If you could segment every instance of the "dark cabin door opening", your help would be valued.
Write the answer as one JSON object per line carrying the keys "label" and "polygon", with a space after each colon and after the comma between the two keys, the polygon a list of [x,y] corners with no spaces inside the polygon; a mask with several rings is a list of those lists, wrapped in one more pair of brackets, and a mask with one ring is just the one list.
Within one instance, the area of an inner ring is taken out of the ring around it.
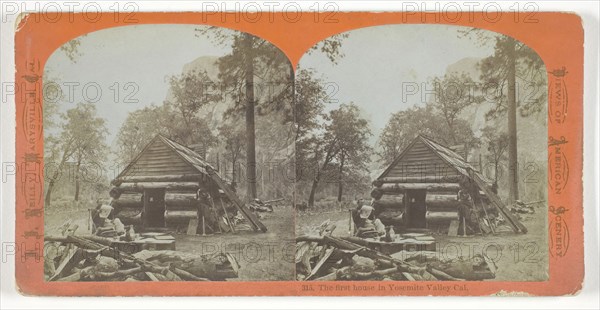
{"label": "dark cabin door opening", "polygon": [[426,190],[406,190],[407,202],[407,227],[412,228],[426,228]]}
{"label": "dark cabin door opening", "polygon": [[153,189],[149,190],[144,190],[144,227],[165,227],[165,203],[164,199],[165,195],[165,189]]}

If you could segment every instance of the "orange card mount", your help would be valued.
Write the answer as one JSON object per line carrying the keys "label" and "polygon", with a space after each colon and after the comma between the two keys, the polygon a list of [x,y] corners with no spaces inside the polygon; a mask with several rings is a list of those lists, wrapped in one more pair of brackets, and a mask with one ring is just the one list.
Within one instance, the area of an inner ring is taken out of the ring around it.
{"label": "orange card mount", "polygon": [[[574,14],[539,12],[534,15],[504,13],[493,21],[484,13],[459,14],[451,19],[444,14],[347,12],[299,14],[293,21],[282,13],[167,13],[108,14],[92,20],[86,14],[69,14],[50,21],[41,14],[24,14],[15,33],[16,83],[16,159],[18,163],[16,195],[16,278],[22,293],[35,295],[88,296],[158,296],[293,295],[297,296],[492,295],[572,295],[580,291],[584,274],[582,181],[583,113],[583,31],[580,18]],[[451,100],[438,94],[436,84],[448,91],[468,80],[473,97]],[[299,161],[315,159],[320,169],[297,169]],[[496,83],[494,102],[485,98],[491,82]],[[286,167],[265,168],[265,162],[281,162]],[[331,172],[333,181],[316,171]],[[264,91],[277,78],[280,83]]]}

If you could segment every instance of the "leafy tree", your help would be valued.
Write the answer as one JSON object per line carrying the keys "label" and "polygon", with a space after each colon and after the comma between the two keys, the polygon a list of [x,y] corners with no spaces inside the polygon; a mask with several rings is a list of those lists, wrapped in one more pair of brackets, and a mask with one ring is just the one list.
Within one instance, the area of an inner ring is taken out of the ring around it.
{"label": "leafy tree", "polygon": [[66,129],[79,137],[74,145],[75,150],[73,156],[75,163],[75,189],[74,200],[79,201],[81,177],[81,165],[87,163],[98,165],[102,162],[106,155],[108,148],[105,140],[108,132],[103,118],[96,117],[96,110],[95,105],[89,103],[85,104],[80,104],[74,109],[68,110],[66,118],[69,120]]}
{"label": "leafy tree", "polygon": [[61,46],[60,49],[69,59],[72,63],[76,63],[78,58],[82,55],[80,51],[79,50],[81,43],[81,38],[83,38],[88,34],[86,34],[71,40]]}
{"label": "leafy tree", "polygon": [[198,118],[198,112],[209,103],[220,99],[214,82],[210,79],[205,71],[201,72],[193,72],[184,73],[178,76],[172,76],[170,79],[170,90],[174,99],[165,104],[174,109],[180,115],[180,119],[184,122],[182,125],[190,130],[189,135],[184,135],[179,138],[185,143],[188,144],[198,141],[189,141],[193,135],[194,123]]}
{"label": "leafy tree", "polygon": [[[200,34],[212,36],[213,41],[221,45],[231,46],[231,52],[219,59],[219,78],[231,95],[236,99],[234,107],[227,112],[232,113],[236,112],[245,114],[246,136],[247,196],[249,200],[256,198],[256,145],[255,114],[264,115],[276,111],[288,116],[282,120],[288,122],[294,121],[296,104],[295,87],[296,87],[294,70],[286,56],[276,47],[265,40],[246,33],[234,32],[219,27],[210,27],[197,30]],[[327,55],[330,60],[335,61],[344,55],[340,50],[342,39],[348,35],[338,35],[322,41],[313,47],[310,51],[319,50]],[[267,98],[259,98],[255,92],[257,78],[261,83],[260,88],[269,90]]]}
{"label": "leafy tree", "polygon": [[488,153],[487,155],[487,159],[494,164],[494,185],[497,189],[498,183],[499,173],[499,169],[501,161],[505,158],[506,153],[509,143],[509,139],[507,134],[503,132],[499,133],[496,128],[488,126],[482,129],[482,137],[486,144]]}
{"label": "leafy tree", "polygon": [[166,117],[167,110],[165,106],[156,106],[152,105],[129,113],[117,134],[117,156],[120,166],[124,166],[133,160],[135,157],[155,135],[161,133],[167,135],[164,118]]}
{"label": "leafy tree", "polygon": [[338,170],[338,202],[342,201],[345,168],[354,172],[367,171],[367,164],[370,158],[371,152],[371,148],[368,143],[368,139],[372,134],[367,120],[360,117],[360,109],[354,104],[343,105],[337,110],[333,110],[330,114],[331,124],[328,130],[334,132],[338,137],[338,151],[337,156]]}
{"label": "leafy tree", "polygon": [[166,102],[163,105],[146,107],[129,113],[129,114],[119,131],[117,135],[117,155],[120,165],[125,165],[135,158],[147,143],[157,134],[162,134],[168,138],[183,144],[188,145],[192,143],[199,143],[209,147],[214,145],[217,141],[211,129],[205,120],[195,114],[194,116],[184,115],[181,109],[174,107],[174,103]]}
{"label": "leafy tree", "polygon": [[[495,98],[495,105],[486,116],[490,119],[506,115],[507,119],[509,144],[508,148],[509,166],[508,170],[509,186],[509,204],[519,199],[518,178],[517,127],[517,111],[520,110],[522,116],[527,116],[543,110],[546,99],[545,90],[533,96],[519,98],[516,93],[520,83],[529,87],[538,87],[545,84],[544,64],[537,54],[526,45],[509,36],[503,35],[495,36],[494,54],[482,60],[480,64],[482,82],[485,87],[500,90],[501,95]],[[483,44],[490,40],[489,36],[482,35],[481,31],[474,29],[468,32],[475,32],[478,36],[478,40]],[[504,96],[504,89],[507,90]]]}
{"label": "leafy tree", "polygon": [[107,147],[105,143],[107,132],[104,119],[100,118],[96,116],[96,109],[94,105],[90,103],[79,103],[76,107],[68,110],[60,116],[63,121],[62,130],[59,136],[48,140],[48,146],[58,162],[51,174],[46,191],[45,202],[45,206],[50,206],[52,193],[56,184],[62,173],[68,160],[74,158],[77,164],[75,201],[78,199],[79,191],[80,173],[79,168],[81,163],[97,161],[102,157]]}
{"label": "leafy tree", "polygon": [[468,141],[461,140],[460,134],[458,131],[463,128],[456,128],[460,126],[460,115],[465,109],[475,102],[474,88],[475,84],[473,80],[466,74],[461,74],[451,73],[443,76],[434,78],[432,82],[435,90],[435,100],[432,104],[436,112],[440,114],[445,122],[445,127],[447,128],[451,144],[463,143]]}
{"label": "leafy tree", "polygon": [[241,127],[242,126],[236,126],[237,123],[233,123],[231,124],[225,124],[219,127],[219,134],[222,138],[226,152],[226,160],[232,164],[232,185],[235,189],[237,178],[236,169],[238,162],[244,156],[243,150],[245,146],[245,133]]}
{"label": "leafy tree", "polygon": [[[338,191],[338,196],[340,201],[343,189],[342,180],[343,172],[347,162],[351,162],[356,167],[367,167],[364,164],[368,158],[368,154],[369,148],[367,143],[368,138],[371,134],[367,120],[360,117],[358,107],[353,104],[343,104],[337,109],[331,110],[324,119],[328,122],[324,127],[324,131],[318,142],[314,144],[315,150],[315,163],[321,163],[314,176],[309,196],[308,203],[310,207],[314,206],[314,200],[316,192],[324,171],[326,171],[335,163],[338,168],[338,180],[339,184]],[[324,154],[324,156],[319,156],[319,154]]]}
{"label": "leafy tree", "polygon": [[[227,111],[228,115],[239,113],[245,114],[246,134],[246,169],[247,197],[249,201],[257,197],[256,186],[256,146],[255,113],[264,114],[285,109],[291,110],[290,102],[293,92],[292,86],[293,70],[286,56],[276,47],[265,40],[251,35],[247,33],[235,32],[216,27],[197,29],[202,34],[212,36],[214,41],[222,45],[231,45],[231,52],[218,60],[219,72],[219,78],[229,96],[234,98],[235,105]],[[255,78],[260,76],[262,84],[258,87],[267,86],[272,93],[265,99],[259,102],[255,92],[257,87]],[[288,97],[290,100],[281,100]]]}
{"label": "leafy tree", "polygon": [[406,110],[397,112],[393,114],[381,133],[379,137],[379,149],[377,153],[380,162],[383,166],[387,166],[393,162],[415,137],[421,134],[431,138],[445,145],[452,145],[456,141],[473,141],[473,134],[470,124],[463,119],[457,118],[453,120],[452,130],[450,129],[447,121],[441,113],[431,103],[423,107],[413,107]]}
{"label": "leafy tree", "polygon": [[317,130],[320,129],[320,123],[323,119],[324,114],[323,110],[327,101],[327,94],[322,80],[314,77],[314,71],[302,69],[297,72],[296,77],[294,114],[295,134],[295,150],[296,180],[299,181],[304,178],[307,168],[316,166],[314,152],[318,147],[318,134]]}
{"label": "leafy tree", "polygon": [[50,130],[55,128],[58,126],[58,122],[57,118],[59,110],[59,102],[64,99],[64,95],[59,85],[59,79],[54,77],[47,69],[42,76],[43,94],[43,125],[45,137],[50,135]]}

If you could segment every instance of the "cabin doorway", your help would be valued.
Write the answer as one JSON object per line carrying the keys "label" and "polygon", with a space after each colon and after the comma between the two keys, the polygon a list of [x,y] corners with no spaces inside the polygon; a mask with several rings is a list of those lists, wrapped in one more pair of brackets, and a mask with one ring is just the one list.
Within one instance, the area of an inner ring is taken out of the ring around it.
{"label": "cabin doorway", "polygon": [[164,199],[165,195],[165,189],[151,189],[144,191],[144,227],[165,227],[165,203]]}
{"label": "cabin doorway", "polygon": [[407,198],[407,215],[408,219],[407,223],[407,227],[412,228],[426,228],[426,190],[407,190],[406,194]]}

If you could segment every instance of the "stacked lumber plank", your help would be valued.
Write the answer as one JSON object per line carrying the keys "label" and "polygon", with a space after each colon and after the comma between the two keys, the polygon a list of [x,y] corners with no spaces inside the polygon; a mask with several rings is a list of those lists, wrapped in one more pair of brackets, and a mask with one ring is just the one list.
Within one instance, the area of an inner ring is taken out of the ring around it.
{"label": "stacked lumber plank", "polygon": [[82,236],[69,235],[57,237],[47,237],[45,248],[54,250],[46,251],[44,261],[46,281],[200,281],[220,281],[237,277],[239,265],[233,256],[225,253],[221,253],[206,255],[198,255],[169,250],[153,251],[146,250],[131,254],[120,250],[113,244],[114,240],[95,236]]}
{"label": "stacked lumber plank", "polygon": [[382,280],[413,281],[455,281],[491,279],[495,277],[496,266],[488,258],[478,255],[471,258],[461,258],[445,259],[435,251],[402,251],[389,255],[357,243],[352,237],[342,238],[331,236],[333,228],[323,229],[319,235],[304,235],[296,238],[296,261],[297,280],[304,281],[313,281]]}

